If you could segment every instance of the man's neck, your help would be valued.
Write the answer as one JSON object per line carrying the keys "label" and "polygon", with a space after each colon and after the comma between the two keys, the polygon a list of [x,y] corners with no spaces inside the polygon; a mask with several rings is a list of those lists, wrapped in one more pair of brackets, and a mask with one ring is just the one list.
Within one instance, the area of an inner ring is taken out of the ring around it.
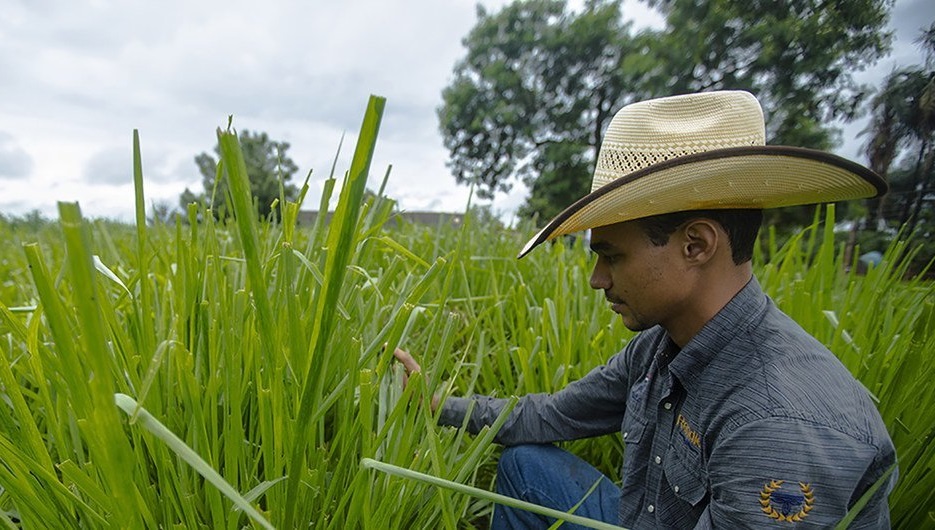
{"label": "man's neck", "polygon": [[684,347],[701,329],[743,289],[752,278],[752,264],[749,262],[720,271],[716,276],[699,281],[686,310],[681,313],[681,317],[678,321],[663,324],[673,342],[680,348]]}

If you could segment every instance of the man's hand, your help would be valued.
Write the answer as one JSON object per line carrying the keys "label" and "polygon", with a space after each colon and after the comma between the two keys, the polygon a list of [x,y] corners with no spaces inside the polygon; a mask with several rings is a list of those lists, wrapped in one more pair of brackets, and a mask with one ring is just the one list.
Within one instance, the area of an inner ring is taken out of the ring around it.
{"label": "man's hand", "polygon": [[[398,361],[402,363],[405,369],[404,382],[404,388],[408,383],[408,376],[413,373],[417,372],[421,372],[421,367],[419,364],[411,354],[399,348],[395,348],[393,354]],[[432,413],[436,411],[439,405],[440,399],[439,395],[433,395],[431,402]],[[428,386],[428,381],[426,378],[426,386]]]}
{"label": "man's hand", "polygon": [[421,372],[421,367],[412,355],[405,351],[399,348],[396,348],[393,354],[396,359],[404,365],[405,369],[404,385],[408,383],[408,376],[412,373],[417,372]]}

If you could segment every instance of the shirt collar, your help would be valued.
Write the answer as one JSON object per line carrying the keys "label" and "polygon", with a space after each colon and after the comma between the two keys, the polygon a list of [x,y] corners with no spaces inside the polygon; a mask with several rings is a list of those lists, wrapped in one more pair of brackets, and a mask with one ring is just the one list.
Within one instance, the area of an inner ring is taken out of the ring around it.
{"label": "shirt collar", "polygon": [[682,349],[670,362],[669,369],[678,379],[687,390],[695,383],[713,358],[752,322],[759,319],[767,307],[767,298],[754,276]]}

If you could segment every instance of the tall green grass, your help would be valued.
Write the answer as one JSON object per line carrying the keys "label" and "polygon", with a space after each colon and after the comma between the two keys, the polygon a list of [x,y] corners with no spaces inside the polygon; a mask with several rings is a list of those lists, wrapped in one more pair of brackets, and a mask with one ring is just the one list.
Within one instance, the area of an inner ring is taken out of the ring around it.
{"label": "tall green grass", "polygon": [[856,263],[845,263],[843,247],[837,250],[833,244],[834,209],[829,206],[827,218],[799,234],[781,249],[772,248],[773,259],[758,272],[768,292],[781,308],[833,351],[873,395],[897,449],[900,482],[889,500],[894,527],[917,528],[935,525],[935,412],[927,405],[935,402],[935,283],[917,278],[905,279],[914,254],[909,243],[897,240],[888,249],[880,266],[871,268],[864,277],[856,275]]}
{"label": "tall green grass", "polygon": [[[485,489],[491,488],[497,452],[489,430],[476,437],[438,427],[428,405],[433,391],[508,395],[557,390],[619,350],[630,335],[587,284],[592,258],[580,243],[547,245],[519,262],[513,256],[532,229],[504,230],[467,214],[463,225],[383,227],[395,213],[395,203],[381,194],[363,199],[383,101],[372,99],[333,221],[308,227],[295,226],[299,204],[280,201],[283,223],[275,226],[254,216],[234,132],[220,131],[222,175],[230,179],[235,218],[223,223],[195,204],[172,225],[147,224],[143,215],[145,170],[138,137],[134,137],[137,219],[134,227],[84,220],[76,204],[61,204],[59,223],[32,233],[0,222],[0,489],[0,525],[10,528],[238,528],[249,526],[333,528],[483,528],[491,506],[487,501],[367,469],[360,462],[371,459]],[[890,501],[896,527],[913,528],[933,524],[935,443],[931,357],[935,349],[935,297],[932,284],[902,279],[904,246],[895,243],[881,266],[860,277],[847,271],[825,220],[758,257],[757,275],[778,304],[835,352],[876,397],[900,455],[900,482]],[[618,436],[567,444],[615,478],[623,456]],[[398,345],[418,355],[429,378],[414,376],[404,391],[401,370],[389,354]],[[333,170],[320,206],[326,205],[337,182]]]}

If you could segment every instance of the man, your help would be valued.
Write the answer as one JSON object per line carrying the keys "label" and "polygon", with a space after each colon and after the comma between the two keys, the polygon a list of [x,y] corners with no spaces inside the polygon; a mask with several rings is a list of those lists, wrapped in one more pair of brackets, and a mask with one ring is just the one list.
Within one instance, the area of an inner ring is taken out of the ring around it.
{"label": "man", "polygon": [[[765,145],[764,119],[757,100],[747,92],[725,91],[662,98],[626,106],[611,121],[597,160],[592,192],[558,215],[524,247],[520,258],[545,240],[591,228],[591,249],[598,255],[589,286],[600,289],[628,329],[641,332],[622,351],[558,393],[523,396],[496,437],[506,447],[498,467],[497,489],[505,494],[562,510],[571,509],[595,483],[599,484],[575,513],[632,528],[671,528],[833,526],[895,462],[894,447],[868,393],[831,353],[774,306],[752,275],[752,250],[764,208],[878,196],[886,191],[885,183],[868,169],[830,154],[804,149]],[[622,485],[618,488],[586,463],[548,443],[610,433],[620,430],[625,445]],[[459,427],[474,400],[467,428],[474,432],[494,421],[507,400],[477,396],[445,400],[439,423]],[[895,473],[862,510],[852,527],[880,528],[890,526],[886,497],[895,481]],[[546,528],[553,522],[528,512],[496,506],[492,528]],[[420,368],[408,352],[395,352],[409,372]]]}

